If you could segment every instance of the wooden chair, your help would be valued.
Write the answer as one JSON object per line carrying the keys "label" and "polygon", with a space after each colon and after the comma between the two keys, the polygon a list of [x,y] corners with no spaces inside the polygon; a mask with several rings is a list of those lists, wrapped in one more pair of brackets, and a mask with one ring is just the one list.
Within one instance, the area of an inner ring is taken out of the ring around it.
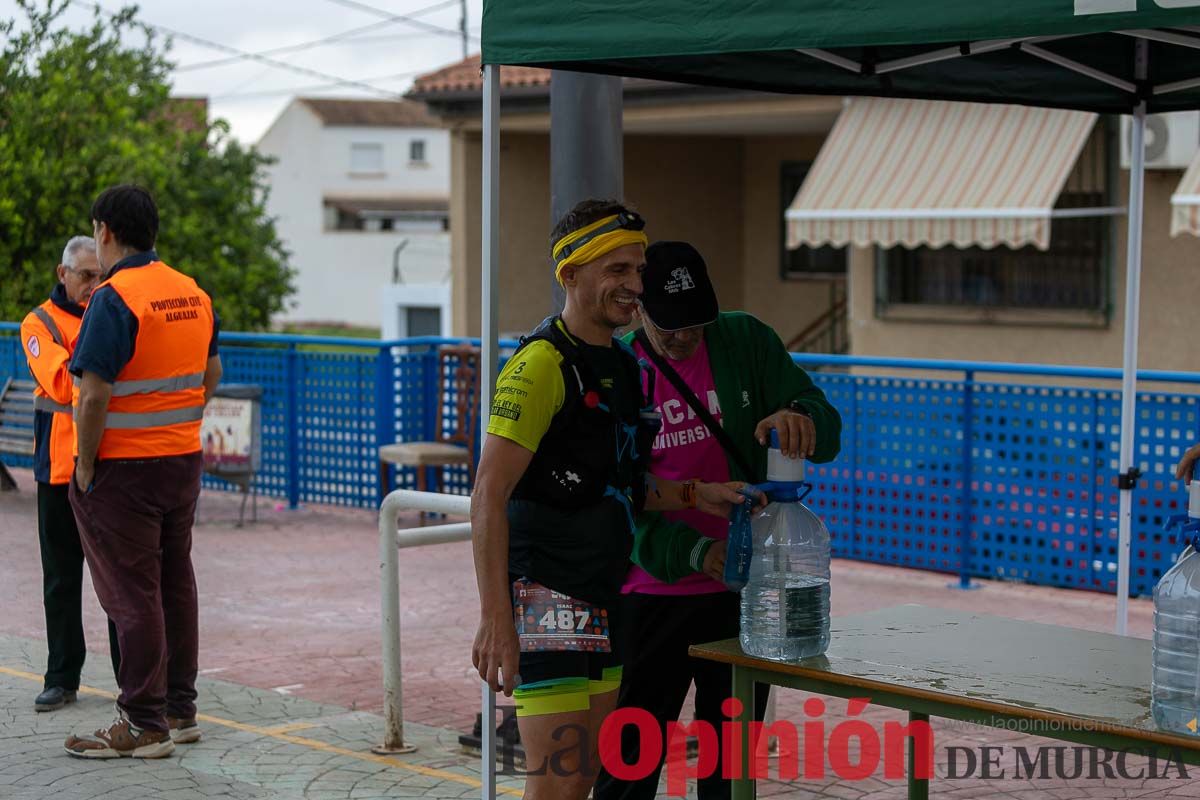
{"label": "wooden chair", "polygon": [[[472,484],[475,476],[475,443],[480,416],[479,393],[480,349],[472,346],[444,346],[438,351],[438,400],[436,426],[437,438],[433,441],[402,442],[379,447],[381,496],[386,495],[391,486],[390,466],[408,466],[416,468],[417,491],[427,491],[427,469],[434,468],[436,491],[441,491],[443,483],[443,467],[466,464]],[[447,424],[446,414],[451,404],[454,410],[453,427]],[[422,512],[421,523],[425,516]]]}

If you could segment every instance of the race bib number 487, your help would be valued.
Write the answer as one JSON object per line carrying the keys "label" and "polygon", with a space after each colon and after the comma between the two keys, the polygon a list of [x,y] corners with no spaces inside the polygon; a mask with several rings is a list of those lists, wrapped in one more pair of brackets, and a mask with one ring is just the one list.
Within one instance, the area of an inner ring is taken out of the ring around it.
{"label": "race bib number 487", "polygon": [[611,652],[608,613],[606,609],[552,590],[538,583],[523,579],[513,583],[514,618],[522,652],[567,651],[605,653]]}

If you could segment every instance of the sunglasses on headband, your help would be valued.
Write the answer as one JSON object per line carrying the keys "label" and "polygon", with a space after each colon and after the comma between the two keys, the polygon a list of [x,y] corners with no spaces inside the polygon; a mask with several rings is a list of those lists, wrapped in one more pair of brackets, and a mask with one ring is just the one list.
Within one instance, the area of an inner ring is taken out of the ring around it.
{"label": "sunglasses on headband", "polygon": [[635,231],[642,231],[645,227],[645,221],[640,215],[632,211],[622,211],[616,215],[615,219],[591,232],[585,236],[563,247],[556,255],[556,261],[561,263],[570,257],[572,253],[578,250],[599,236],[620,229]]}

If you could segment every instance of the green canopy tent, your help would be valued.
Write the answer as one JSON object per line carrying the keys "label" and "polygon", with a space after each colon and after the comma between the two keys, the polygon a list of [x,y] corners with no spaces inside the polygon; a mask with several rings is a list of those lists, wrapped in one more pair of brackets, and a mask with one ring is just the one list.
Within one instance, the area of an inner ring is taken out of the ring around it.
{"label": "green canopy tent", "polygon": [[1200,0],[1016,0],[970,3],[953,0],[911,0],[906,3],[854,0],[484,0],[481,62],[484,66],[483,299],[484,397],[492,396],[497,350],[499,207],[499,65],[523,65],[705,85],[788,93],[874,96],[1021,104],[1133,116],[1121,425],[1118,572],[1116,630],[1125,633],[1132,505],[1134,412],[1140,276],[1145,114],[1200,108]]}
{"label": "green canopy tent", "polygon": [[[1200,108],[1200,56],[1187,50],[1200,42],[1200,4],[1191,0],[1032,0],[968,3],[951,0],[914,0],[910,2],[787,0],[611,0],[524,0],[517,2],[486,1],[483,14],[482,63],[534,66],[786,93],[887,96],[1027,104],[1108,113],[1133,113],[1140,99],[1149,113]],[[1148,42],[1146,74],[1139,77],[1136,52],[1138,40]]]}

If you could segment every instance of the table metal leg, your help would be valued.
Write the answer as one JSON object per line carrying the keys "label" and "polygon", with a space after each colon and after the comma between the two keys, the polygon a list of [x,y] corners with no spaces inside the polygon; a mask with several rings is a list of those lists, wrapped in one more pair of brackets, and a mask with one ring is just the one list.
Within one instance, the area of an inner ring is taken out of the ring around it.
{"label": "table metal leg", "polygon": [[756,796],[756,786],[753,777],[753,760],[750,722],[752,721],[755,705],[755,689],[754,682],[746,670],[734,665],[732,670],[733,697],[742,703],[742,712],[736,720],[741,732],[741,769],[738,777],[733,780],[731,796],[732,800],[753,800]]}
{"label": "table metal leg", "polygon": [[[908,739],[908,800],[928,800],[929,792],[929,779],[917,777],[917,742],[915,737],[911,736]],[[910,711],[909,716],[910,730],[913,723],[917,721],[928,723],[929,719],[928,714]]]}

